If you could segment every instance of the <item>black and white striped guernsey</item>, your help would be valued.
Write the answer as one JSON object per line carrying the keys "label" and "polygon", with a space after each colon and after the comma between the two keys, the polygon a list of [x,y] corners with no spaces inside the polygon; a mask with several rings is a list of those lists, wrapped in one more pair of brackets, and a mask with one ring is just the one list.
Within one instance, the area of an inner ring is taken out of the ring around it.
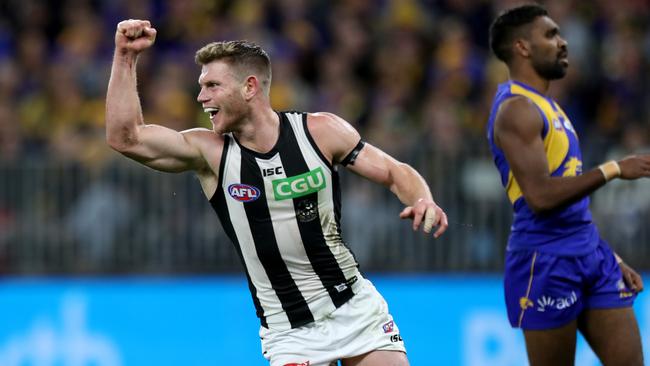
{"label": "black and white striped guernsey", "polygon": [[220,219],[223,227],[235,246],[244,265],[252,297],[263,327],[277,329],[287,329],[301,326],[332,312],[351,298],[361,278],[356,260],[341,238],[340,221],[340,190],[337,172],[319,150],[307,129],[307,114],[298,112],[280,112],[280,135],[275,147],[267,153],[257,153],[239,144],[232,134],[226,134],[219,174],[219,185],[210,202]]}

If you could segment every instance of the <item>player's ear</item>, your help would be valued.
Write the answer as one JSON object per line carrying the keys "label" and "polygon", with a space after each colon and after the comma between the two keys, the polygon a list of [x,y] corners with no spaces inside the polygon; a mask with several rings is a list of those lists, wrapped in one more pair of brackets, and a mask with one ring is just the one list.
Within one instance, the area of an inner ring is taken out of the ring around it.
{"label": "player's ear", "polygon": [[254,97],[260,90],[261,86],[259,79],[254,75],[250,75],[246,77],[243,85],[242,92],[244,99],[248,101]]}
{"label": "player's ear", "polygon": [[515,40],[513,47],[513,53],[518,54],[523,57],[526,58],[530,57],[530,51],[531,47],[530,42],[523,38],[519,38]]}

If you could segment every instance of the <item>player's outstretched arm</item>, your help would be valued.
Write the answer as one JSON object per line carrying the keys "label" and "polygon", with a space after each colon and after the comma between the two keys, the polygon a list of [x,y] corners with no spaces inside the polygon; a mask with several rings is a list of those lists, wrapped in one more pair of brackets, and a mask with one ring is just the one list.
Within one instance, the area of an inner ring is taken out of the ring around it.
{"label": "player's outstretched arm", "polygon": [[[422,176],[409,165],[398,161],[378,148],[366,143],[354,160],[347,168],[359,175],[387,187],[407,206],[400,214],[401,219],[413,219],[413,229],[418,230],[421,225],[424,232],[430,233],[433,227],[437,227],[433,237],[440,237],[448,227],[448,222],[446,214],[434,201],[428,186]],[[351,125],[341,118],[333,114],[327,113],[309,114],[308,127],[320,149],[333,164],[341,163],[357,146],[360,140],[359,134]]]}
{"label": "player's outstretched arm", "polygon": [[201,168],[203,161],[195,140],[200,140],[200,136],[210,132],[198,129],[186,131],[182,133],[159,125],[148,125],[144,123],[137,89],[136,66],[138,55],[153,44],[157,33],[149,21],[129,19],[118,23],[115,35],[115,51],[106,98],[106,136],[108,144],[114,149],[135,160],[157,170],[174,172]]}

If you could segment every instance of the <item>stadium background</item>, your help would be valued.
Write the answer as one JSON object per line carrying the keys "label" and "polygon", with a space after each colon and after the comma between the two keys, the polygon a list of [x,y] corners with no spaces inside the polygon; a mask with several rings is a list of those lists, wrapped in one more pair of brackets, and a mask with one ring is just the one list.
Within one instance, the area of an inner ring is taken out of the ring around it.
{"label": "stadium background", "polygon": [[[194,51],[205,43],[221,39],[252,39],[271,54],[274,75],[271,93],[274,108],[335,112],[358,128],[365,139],[416,167],[427,179],[439,204],[448,212],[450,230],[439,240],[425,239],[396,217],[401,206],[389,192],[343,172],[343,233],[365,272],[387,297],[409,347],[412,365],[517,365],[525,363],[521,336],[507,327],[500,285],[500,273],[511,213],[488,152],[484,127],[496,84],[506,79],[505,68],[489,55],[486,30],[497,12],[520,1],[440,0],[241,0],[237,1],[175,0],[0,0],[0,289],[0,365],[169,365],[264,364],[259,352],[256,319],[236,255],[192,175],[167,175],[145,169],[110,151],[104,140],[104,97],[110,70],[115,24],[125,18],[150,19],[159,32],[157,42],[139,61],[139,87],[146,121],[180,129],[210,124],[196,101],[198,68],[193,62]],[[580,134],[586,169],[608,159],[650,150],[650,3],[643,0],[552,1],[543,1],[569,43],[571,66],[567,78],[553,85],[551,93],[565,109]],[[612,182],[592,196],[593,214],[604,236],[627,262],[645,274],[650,267],[650,181]],[[644,338],[650,337],[650,323],[646,325],[646,294],[636,304]],[[593,355],[581,343],[578,365],[594,365]]]}

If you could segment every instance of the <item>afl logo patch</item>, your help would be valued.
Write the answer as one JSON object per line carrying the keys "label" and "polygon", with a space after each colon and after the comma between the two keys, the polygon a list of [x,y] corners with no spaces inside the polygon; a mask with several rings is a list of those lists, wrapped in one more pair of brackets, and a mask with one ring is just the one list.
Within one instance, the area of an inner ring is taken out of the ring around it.
{"label": "afl logo patch", "polygon": [[260,196],[260,190],[256,187],[244,184],[231,184],[228,188],[228,192],[231,197],[240,202],[251,202],[257,200]]}

